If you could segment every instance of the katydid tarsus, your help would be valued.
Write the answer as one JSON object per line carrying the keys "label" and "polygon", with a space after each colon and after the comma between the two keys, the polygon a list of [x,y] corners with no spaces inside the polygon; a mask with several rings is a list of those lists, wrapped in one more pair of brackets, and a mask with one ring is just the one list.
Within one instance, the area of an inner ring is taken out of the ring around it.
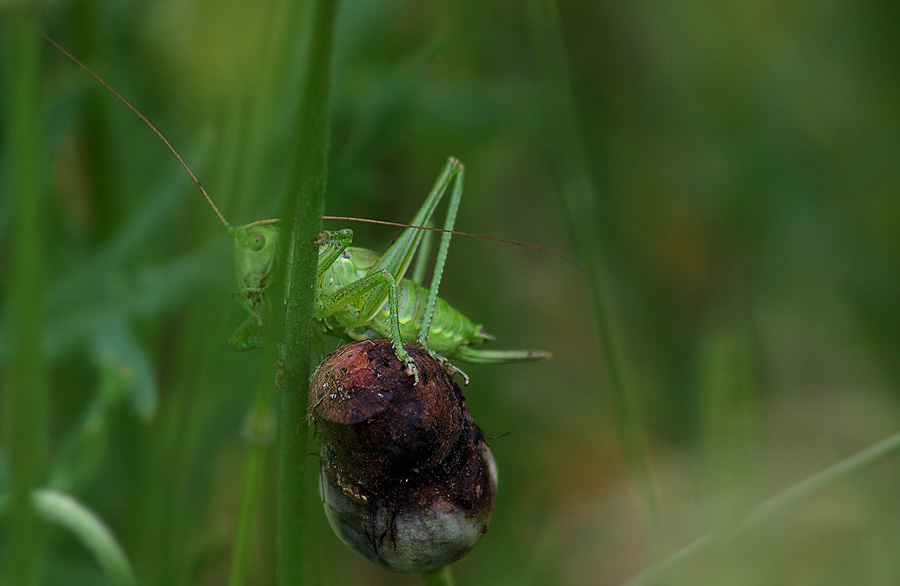
{"label": "katydid tarsus", "polygon": [[[466,362],[493,364],[532,361],[550,358],[550,353],[538,350],[489,350],[478,347],[494,337],[437,295],[463,189],[464,168],[458,160],[450,157],[423,204],[397,239],[381,254],[362,248],[351,247],[352,230],[322,231],[315,243],[319,248],[316,278],[315,317],[321,332],[352,340],[390,338],[396,355],[406,366],[407,372],[418,380],[418,371],[402,344],[414,343],[425,349],[448,369],[466,375],[448,363],[449,358]],[[234,264],[238,287],[235,299],[249,314],[228,341],[234,348],[240,350],[258,347],[261,339],[267,282],[271,276],[282,231],[282,220],[264,220],[237,227],[231,225],[217,207],[199,180],[177,151],[154,125],[129,102],[89,68],[44,33],[37,32],[93,77],[136,114],[162,140],[188,172],[234,241]],[[418,282],[403,278],[428,230],[437,230],[441,237],[430,283],[427,289]],[[436,208],[449,191],[448,213],[441,229],[429,228]]]}

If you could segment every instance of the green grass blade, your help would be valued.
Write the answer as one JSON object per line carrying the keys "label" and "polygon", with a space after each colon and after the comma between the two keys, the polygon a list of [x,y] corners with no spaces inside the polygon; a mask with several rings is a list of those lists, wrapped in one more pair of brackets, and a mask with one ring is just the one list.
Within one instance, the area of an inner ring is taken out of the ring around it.
{"label": "green grass blade", "polygon": [[[244,477],[239,518],[232,555],[228,586],[241,586],[247,582],[251,542],[253,535],[253,523],[256,512],[263,482],[267,447],[271,429],[271,419],[268,431],[260,428],[266,424],[258,419],[266,407],[262,405],[259,410],[255,408],[247,427],[248,443],[244,466]],[[272,406],[271,392],[257,394],[258,400]],[[265,387],[271,387],[271,381],[265,381]],[[274,416],[269,412],[268,417]]]}
{"label": "green grass blade", "polygon": [[9,149],[9,191],[3,197],[13,200],[9,272],[5,276],[4,304],[13,342],[3,378],[2,423],[12,491],[9,531],[9,583],[25,586],[38,583],[42,544],[30,497],[43,472],[47,438],[47,388],[45,374],[45,357],[42,351],[45,278],[44,231],[45,215],[40,183],[41,129],[38,92],[40,39],[34,32],[25,13],[11,17],[3,23],[0,38],[3,47],[4,97],[5,148]]}
{"label": "green grass blade", "polygon": [[[313,560],[308,522],[315,461],[308,456],[308,427],[306,390],[311,373],[309,357],[314,299],[313,283],[318,254],[313,243],[321,225],[327,168],[326,157],[329,138],[332,55],[337,1],[325,0],[308,4],[308,38],[297,106],[295,141],[296,149],[289,180],[279,206],[280,217],[295,218],[289,246],[280,252],[290,254],[287,275],[275,275],[276,296],[272,307],[285,307],[284,331],[282,354],[284,361],[283,389],[280,414],[279,471],[278,581],[282,584],[307,584]],[[280,303],[281,282],[286,282],[288,292],[284,304]]]}
{"label": "green grass blade", "polygon": [[740,521],[729,527],[709,533],[686,546],[626,582],[624,586],[641,586],[654,583],[665,575],[668,571],[701,553],[715,547],[721,547],[754,528],[768,521],[786,509],[846,479],[888,459],[900,455],[900,433],[870,447],[818,473],[765,501],[752,510]]}
{"label": "green grass blade", "polygon": [[[223,146],[224,157],[235,164],[223,167],[222,172],[235,177],[221,181],[224,188],[250,202],[249,194],[265,193],[265,164],[271,152],[272,130],[281,124],[275,119],[284,113],[282,98],[283,90],[291,76],[287,72],[287,63],[295,52],[303,28],[300,24],[303,6],[286,0],[268,5],[263,37],[267,40],[257,50],[262,69],[261,80],[249,108],[238,100],[232,100],[228,118],[228,140]],[[251,554],[255,537],[261,536],[261,540],[273,541],[272,530],[278,525],[272,507],[261,506],[260,498],[266,496],[266,482],[270,471],[275,426],[276,396],[272,381],[277,356],[269,351],[264,357],[252,406],[245,423],[244,438],[246,442],[240,505],[237,528],[234,536],[228,586],[242,586],[251,578]],[[269,553],[269,558],[256,563],[271,572],[275,555]],[[261,545],[256,550],[268,552],[271,548]],[[252,580],[263,580],[257,572]]]}
{"label": "green grass blade", "polygon": [[652,475],[649,453],[639,409],[639,402],[633,388],[628,385],[622,367],[619,348],[611,319],[613,303],[605,275],[605,260],[596,226],[597,212],[595,204],[596,195],[578,127],[556,8],[552,0],[532,0],[529,4],[529,20],[543,72],[548,112],[548,127],[565,209],[571,232],[580,256],[588,267],[588,285],[591,295],[593,314],[603,369],[612,398],[616,424],[625,459],[648,511],[650,531],[656,541],[661,543],[660,516],[657,492]]}
{"label": "green grass blade", "polygon": [[451,569],[451,566],[448,565],[433,571],[425,573],[422,575],[426,585],[429,586],[454,586],[454,581]]}
{"label": "green grass blade", "polygon": [[[90,510],[71,496],[54,490],[45,490],[33,491],[31,498],[36,510],[44,519],[67,529],[92,553],[98,563],[116,586],[132,586],[137,584],[133,570],[123,550],[113,535],[103,522]],[[4,511],[6,503],[0,498],[0,514]]]}

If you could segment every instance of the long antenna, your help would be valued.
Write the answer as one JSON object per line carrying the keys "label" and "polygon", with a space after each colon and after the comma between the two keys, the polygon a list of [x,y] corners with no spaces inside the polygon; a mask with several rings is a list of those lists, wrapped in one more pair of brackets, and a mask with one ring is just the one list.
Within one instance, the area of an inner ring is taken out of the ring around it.
{"label": "long antenna", "polygon": [[[572,263],[586,270],[586,266],[576,259],[553,249],[533,244],[513,240],[490,236],[427,226],[414,226],[418,229],[450,234],[480,239],[527,248],[550,254]],[[327,220],[350,221],[397,227],[412,227],[407,224],[380,220],[361,218],[342,216],[326,216],[322,219]]]}
{"label": "long antenna", "polygon": [[199,179],[193,172],[178,152],[166,138],[140,111],[108,84],[97,74],[40,29],[35,27],[37,32],[60,51],[94,78],[111,93],[130,109],[156,134],[176,157],[194,181],[226,229],[231,229],[231,226],[207,192]]}
{"label": "long antenna", "polygon": [[[33,27],[35,31],[96,80],[113,95],[123,103],[143,121],[162,141],[178,160],[193,180],[215,213],[226,229],[231,230],[231,225],[220,211],[198,178],[175,148],[150,120],[145,117],[141,112],[97,74],[39,28]],[[452,234],[529,248],[556,256],[585,269],[584,265],[576,259],[555,250],[542,246],[506,239],[458,231],[452,231],[434,227],[418,226],[418,229],[440,232],[448,232]],[[408,224],[379,220],[342,216],[322,216],[326,220],[350,221],[397,227],[410,227]],[[276,219],[256,221],[250,225],[258,225],[276,223],[281,220]]]}

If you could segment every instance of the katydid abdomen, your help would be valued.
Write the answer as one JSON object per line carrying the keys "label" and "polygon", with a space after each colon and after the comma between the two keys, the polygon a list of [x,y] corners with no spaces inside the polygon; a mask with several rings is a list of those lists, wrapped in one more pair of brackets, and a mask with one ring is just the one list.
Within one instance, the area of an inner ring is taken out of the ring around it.
{"label": "katydid abdomen", "polygon": [[[388,273],[382,273],[382,284],[374,284],[354,296],[354,301],[339,300],[343,294],[377,273],[377,266],[382,257],[373,251],[347,246],[335,257],[324,250],[320,257],[320,279],[317,285],[319,301],[318,306],[323,309],[331,304],[331,309],[323,311],[320,320],[325,331],[336,336],[356,340],[394,337],[392,322],[396,324],[399,339],[404,343],[420,343],[440,358],[452,358],[473,363],[499,363],[532,361],[549,358],[549,353],[533,350],[487,350],[473,347],[493,338],[481,325],[474,322],[442,298],[436,296],[433,301],[431,316],[428,315],[430,290],[409,279],[393,279],[394,291],[385,295],[386,282],[391,279]],[[392,320],[391,309],[394,294],[396,301],[396,320]],[[422,340],[422,324],[427,321],[428,327]]]}
{"label": "katydid abdomen", "polygon": [[[492,339],[480,324],[475,324],[471,320],[440,297],[437,297],[432,317],[427,332],[427,346],[433,351],[450,358],[459,358],[464,360],[464,356],[457,356],[457,350]],[[401,332],[401,338],[404,342],[413,343],[416,339],[425,315],[428,290],[407,279],[403,279],[398,285],[398,295],[400,308],[398,316]],[[389,310],[385,307],[379,313],[368,328],[380,338],[389,337]]]}
{"label": "katydid abdomen", "polygon": [[[437,296],[427,335],[427,345],[430,350],[448,358],[456,358],[455,352],[458,348],[480,343],[493,337],[486,333],[481,325],[474,322],[443,299]],[[355,325],[359,321],[360,309],[353,304],[348,305],[322,321],[329,333],[356,340],[382,338],[389,338],[391,334],[390,310],[387,297],[385,298],[380,309],[374,317],[362,326]],[[325,295],[331,295],[365,276],[380,258],[378,254],[370,250],[358,248],[347,248],[340,256],[324,273],[320,291]],[[399,336],[404,343],[415,343],[426,314],[429,290],[406,278],[397,281]]]}

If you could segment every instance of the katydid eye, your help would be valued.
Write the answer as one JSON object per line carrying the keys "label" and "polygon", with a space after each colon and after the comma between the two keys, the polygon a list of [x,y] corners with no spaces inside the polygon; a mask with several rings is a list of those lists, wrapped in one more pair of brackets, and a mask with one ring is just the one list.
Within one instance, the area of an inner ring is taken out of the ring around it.
{"label": "katydid eye", "polygon": [[252,236],[250,243],[251,250],[255,251],[259,251],[264,247],[266,243],[266,239],[264,235],[260,233],[257,233]]}

